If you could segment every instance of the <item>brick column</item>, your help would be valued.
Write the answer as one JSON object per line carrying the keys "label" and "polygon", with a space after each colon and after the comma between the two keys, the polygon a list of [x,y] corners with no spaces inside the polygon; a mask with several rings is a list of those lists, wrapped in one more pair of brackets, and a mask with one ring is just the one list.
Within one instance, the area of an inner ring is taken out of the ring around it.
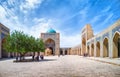
{"label": "brick column", "polygon": [[[1,46],[1,37],[0,38],[0,58],[2,58]],[[0,35],[1,36],[1,32]]]}
{"label": "brick column", "polygon": [[98,56],[97,55],[96,46],[96,39],[94,42],[94,57]]}
{"label": "brick column", "polygon": [[[103,41],[101,37],[101,40],[100,40],[100,57],[103,57]],[[101,36],[102,37],[102,36]]]}
{"label": "brick column", "polygon": [[109,48],[109,57],[112,58],[113,58],[113,42],[112,33],[112,29],[109,33],[109,46],[108,44]]}

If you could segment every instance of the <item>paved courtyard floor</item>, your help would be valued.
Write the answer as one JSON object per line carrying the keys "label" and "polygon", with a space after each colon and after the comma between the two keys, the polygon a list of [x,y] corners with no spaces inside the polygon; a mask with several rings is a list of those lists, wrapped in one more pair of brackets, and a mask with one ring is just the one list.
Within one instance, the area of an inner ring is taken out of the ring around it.
{"label": "paved courtyard floor", "polygon": [[13,59],[8,60],[4,60],[0,61],[0,77],[120,77],[120,66],[114,65],[107,63],[103,63],[98,61],[87,59],[89,58],[79,56],[75,56],[69,55],[71,56],[59,56],[61,57],[55,56],[49,56],[45,57],[45,60],[44,61],[34,62],[27,62],[17,63],[13,63]]}

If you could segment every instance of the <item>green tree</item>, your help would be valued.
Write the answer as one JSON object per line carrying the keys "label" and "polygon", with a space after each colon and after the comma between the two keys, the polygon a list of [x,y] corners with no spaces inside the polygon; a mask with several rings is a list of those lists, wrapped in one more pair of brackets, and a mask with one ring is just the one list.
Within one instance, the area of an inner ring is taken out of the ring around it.
{"label": "green tree", "polygon": [[[34,61],[35,53],[36,52],[40,53],[38,52],[43,51],[44,51],[44,42],[40,39],[35,39],[34,37],[30,36],[27,35],[20,31],[15,31],[13,32],[12,33],[12,34],[7,36],[5,39],[4,45],[3,45],[5,50],[9,52],[12,52],[17,53],[16,61],[17,59],[18,61],[18,55],[19,53],[20,55],[20,60],[24,59],[24,55],[29,52],[33,52],[33,59]],[[39,56],[38,54],[38,58],[39,60]]]}
{"label": "green tree", "polygon": [[44,52],[45,50],[44,43],[42,39],[38,38],[36,40],[37,44],[36,48],[37,46],[36,50],[37,48],[36,52],[39,54],[37,55],[38,61],[39,59],[40,54],[39,56],[40,52]]}

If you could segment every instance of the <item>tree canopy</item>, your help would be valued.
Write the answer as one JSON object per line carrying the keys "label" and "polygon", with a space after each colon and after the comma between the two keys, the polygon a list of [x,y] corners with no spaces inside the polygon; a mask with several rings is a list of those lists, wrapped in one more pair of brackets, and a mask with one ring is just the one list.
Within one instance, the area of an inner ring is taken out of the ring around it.
{"label": "tree canopy", "polygon": [[28,52],[44,52],[45,49],[43,40],[39,38],[35,39],[35,37],[31,36],[27,36],[29,35],[22,33],[24,32],[19,31],[15,31],[10,34],[12,35],[8,35],[5,39],[4,43],[3,44],[3,48],[8,52],[16,52],[20,54],[22,56],[23,56]]}

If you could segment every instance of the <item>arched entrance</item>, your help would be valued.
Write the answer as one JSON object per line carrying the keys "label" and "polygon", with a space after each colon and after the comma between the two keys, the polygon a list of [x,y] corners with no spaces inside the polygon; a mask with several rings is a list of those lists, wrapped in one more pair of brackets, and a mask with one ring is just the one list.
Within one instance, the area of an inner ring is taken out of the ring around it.
{"label": "arched entrance", "polygon": [[94,56],[94,44],[92,44],[91,47],[91,56]]}
{"label": "arched entrance", "polygon": [[106,37],[103,42],[103,57],[108,57],[109,56],[108,45],[108,39]]}
{"label": "arched entrance", "polygon": [[53,48],[51,47],[48,48],[51,50],[51,54],[53,54]]}
{"label": "arched entrance", "polygon": [[88,44],[87,48],[87,52],[89,56],[90,54],[90,49]]}
{"label": "arched entrance", "polygon": [[[1,45],[2,43],[1,48],[1,57],[3,58],[7,58],[8,57],[8,53],[4,50],[3,45],[4,41],[5,43],[5,39],[6,38],[2,38]],[[5,35],[3,36],[5,37]],[[11,58],[11,55],[10,56]],[[13,55],[12,56],[13,58]]]}
{"label": "arched entrance", "polygon": [[53,40],[49,38],[49,40],[48,38],[45,42],[46,51],[45,49],[45,55],[55,55],[55,44],[54,40]]}
{"label": "arched entrance", "polygon": [[67,55],[67,50],[65,50],[65,55]]}
{"label": "arched entrance", "polygon": [[86,41],[84,37],[82,40],[82,56],[85,52],[86,54]]}
{"label": "arched entrance", "polygon": [[63,51],[64,50],[60,49],[60,55],[63,55]]}
{"label": "arched entrance", "polygon": [[80,57],[81,55],[81,47],[80,49]]}
{"label": "arched entrance", "polygon": [[96,56],[99,57],[100,55],[100,42],[97,42],[96,45]]}
{"label": "arched entrance", "polygon": [[81,55],[81,48],[79,48],[79,55]]}
{"label": "arched entrance", "polygon": [[115,33],[114,37],[113,38],[113,57],[115,58],[120,57],[120,34],[119,33]]}
{"label": "arched entrance", "polygon": [[77,55],[79,55],[79,48],[77,48]]}

